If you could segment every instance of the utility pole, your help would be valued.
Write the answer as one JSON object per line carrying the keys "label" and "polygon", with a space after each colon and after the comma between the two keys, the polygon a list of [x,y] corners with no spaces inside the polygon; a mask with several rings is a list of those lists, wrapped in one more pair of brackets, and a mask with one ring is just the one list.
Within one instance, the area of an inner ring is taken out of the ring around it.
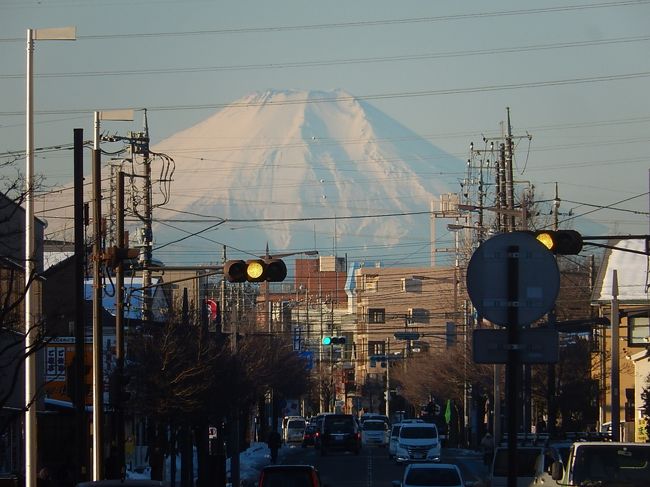
{"label": "utility pole", "polygon": [[[510,108],[506,106],[507,116],[507,131],[505,141],[505,149],[504,153],[505,157],[505,182],[506,206],[508,210],[514,210],[514,173],[513,168],[514,162],[513,143],[512,130],[510,118]],[[513,231],[516,229],[515,222],[515,218],[513,214],[509,215],[505,214],[507,231]]]}
{"label": "utility pole", "polygon": [[[114,409],[116,433],[115,435],[117,466],[121,479],[126,474],[124,442],[125,442],[124,406],[123,401],[125,347],[124,328],[124,264],[120,258],[116,269],[115,310],[116,336],[116,362],[115,379],[118,396],[114,401]],[[120,169],[117,174],[116,195],[116,232],[115,237],[117,249],[123,249],[128,246],[128,241],[125,242],[124,219],[124,173]]]}
{"label": "utility pole", "polygon": [[90,457],[88,453],[88,424],[86,414],[85,346],[84,280],[85,258],[84,225],[83,176],[83,129],[74,129],[74,240],[75,254],[74,258],[75,320],[74,324],[75,340],[75,359],[73,364],[75,379],[75,385],[73,401],[75,409],[75,427],[76,461],[75,482],[87,481],[88,467]]}
{"label": "utility pole", "polygon": [[133,132],[129,134],[131,145],[132,158],[135,160],[136,155],[141,155],[143,159],[143,175],[144,183],[143,187],[144,199],[143,203],[144,207],[142,214],[138,214],[144,225],[141,230],[140,239],[142,247],[143,281],[143,302],[142,317],[144,321],[152,321],[152,316],[151,271],[149,270],[152,260],[152,247],[153,243],[152,228],[152,196],[151,163],[149,147],[149,136],[147,114],[145,110],[144,117],[144,132]]}
{"label": "utility pole", "polygon": [[612,441],[620,441],[620,386],[619,353],[619,333],[620,321],[618,299],[618,284],[617,269],[612,270],[612,282],[611,319],[611,361],[611,417]]}
{"label": "utility pole", "polygon": [[101,257],[101,168],[100,131],[100,112],[94,112],[94,142],[92,154],[93,222],[93,332],[93,421],[92,429],[93,436],[93,480],[100,480],[104,478],[103,415],[103,335],[101,315],[102,305]]}
{"label": "utility pole", "polygon": [[390,371],[390,338],[387,338],[385,346],[386,368],[386,390],[385,411],[385,415],[390,418]]}

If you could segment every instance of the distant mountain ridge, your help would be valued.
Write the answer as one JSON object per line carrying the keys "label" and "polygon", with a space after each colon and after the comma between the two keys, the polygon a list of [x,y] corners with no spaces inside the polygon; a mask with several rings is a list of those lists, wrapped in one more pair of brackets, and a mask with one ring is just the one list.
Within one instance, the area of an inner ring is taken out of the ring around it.
{"label": "distant mountain ridge", "polygon": [[[374,247],[384,249],[410,242],[426,245],[429,234],[429,216],[409,214],[430,211],[431,201],[441,194],[458,191],[457,181],[463,177],[464,163],[443,151],[370,104],[344,91],[267,90],[243,97],[206,119],[161,141],[153,149],[171,156],[176,166],[170,202],[165,209],[157,210],[158,219],[177,218],[179,210],[189,221],[205,218],[205,222],[182,227],[192,233],[220,217],[230,221],[201,235],[243,250],[262,249],[267,241],[272,249],[299,249],[336,246],[359,255],[370,255]],[[155,225],[156,242],[162,243],[179,235],[163,225]],[[399,217],[376,218],[382,214],[404,214]]]}

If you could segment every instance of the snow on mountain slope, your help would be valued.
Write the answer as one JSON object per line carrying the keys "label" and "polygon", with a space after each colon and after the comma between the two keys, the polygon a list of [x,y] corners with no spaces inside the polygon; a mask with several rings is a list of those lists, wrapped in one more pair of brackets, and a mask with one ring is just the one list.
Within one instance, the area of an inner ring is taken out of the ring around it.
{"label": "snow on mountain slope", "polygon": [[[225,218],[231,221],[209,232],[209,238],[240,248],[263,249],[267,240],[272,249],[278,250],[331,246],[336,234],[336,245],[362,255],[372,247],[393,247],[408,242],[427,243],[429,232],[428,216],[373,217],[373,215],[427,212],[433,200],[443,193],[458,191],[457,181],[463,177],[464,164],[367,103],[341,90],[324,92],[292,90],[255,93],[234,102],[207,119],[160,142],[153,149],[171,156],[176,164],[169,205],[157,212],[158,219],[179,218],[175,211],[190,212],[186,220],[205,218],[205,222],[182,227],[188,232],[210,225],[210,218]],[[173,238],[165,226],[157,225],[154,229],[158,243]]]}

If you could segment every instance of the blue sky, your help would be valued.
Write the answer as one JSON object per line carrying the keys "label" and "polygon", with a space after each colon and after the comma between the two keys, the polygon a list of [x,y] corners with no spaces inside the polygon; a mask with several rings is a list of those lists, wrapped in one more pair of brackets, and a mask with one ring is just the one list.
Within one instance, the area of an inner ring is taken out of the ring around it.
{"label": "blue sky", "polygon": [[[154,143],[210,116],[217,108],[251,92],[269,89],[342,89],[363,98],[441,148],[465,161],[472,140],[478,147],[483,136],[496,136],[510,106],[514,135],[533,135],[517,144],[517,179],[535,183],[538,199],[552,198],[556,181],[562,200],[561,212],[586,213],[614,233],[648,233],[648,149],[650,122],[650,99],[647,88],[650,77],[650,2],[646,1],[461,1],[443,0],[394,2],[381,0],[329,1],[247,1],[237,2],[177,0],[0,0],[0,162],[11,159],[4,153],[24,150],[25,62],[26,29],[76,25],[78,39],[73,42],[38,41],[34,58],[35,76],[36,148],[71,143],[73,127],[81,127],[90,139],[93,109],[148,108],[149,125]],[[71,170],[68,152],[57,151],[37,156],[35,169],[53,183],[68,180]],[[105,128],[115,132],[141,129],[140,113],[134,123],[116,123]],[[617,210],[597,209],[612,206]]]}

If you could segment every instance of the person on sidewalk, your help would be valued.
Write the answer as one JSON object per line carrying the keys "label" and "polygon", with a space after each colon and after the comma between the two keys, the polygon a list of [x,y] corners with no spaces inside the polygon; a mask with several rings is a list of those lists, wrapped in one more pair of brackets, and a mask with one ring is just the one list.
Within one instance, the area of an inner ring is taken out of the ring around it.
{"label": "person on sidewalk", "polygon": [[273,464],[277,463],[278,451],[281,444],[281,438],[280,434],[276,431],[271,431],[267,442],[269,449],[271,453],[271,459]]}
{"label": "person on sidewalk", "polygon": [[480,446],[483,453],[483,461],[485,465],[490,465],[494,451],[494,440],[489,430],[482,439],[480,443]]}

